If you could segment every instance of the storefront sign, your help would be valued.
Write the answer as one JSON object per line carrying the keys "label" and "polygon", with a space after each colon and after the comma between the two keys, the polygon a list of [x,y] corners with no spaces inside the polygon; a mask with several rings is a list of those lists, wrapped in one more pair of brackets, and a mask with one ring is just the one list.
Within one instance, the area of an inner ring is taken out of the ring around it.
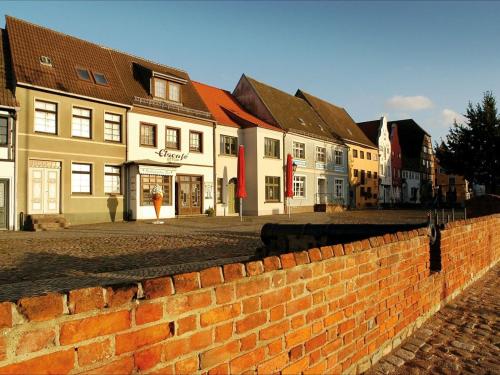
{"label": "storefront sign", "polygon": [[169,161],[175,162],[179,162],[184,160],[187,159],[189,154],[183,153],[174,153],[166,149],[161,149],[157,151],[154,152],[160,157],[166,159]]}
{"label": "storefront sign", "polygon": [[326,169],[326,163],[324,162],[316,162],[315,168],[318,169]]}
{"label": "storefront sign", "polygon": [[293,163],[300,167],[305,167],[307,166],[306,161],[307,160],[299,159],[293,159]]}
{"label": "storefront sign", "polygon": [[139,165],[139,174],[144,175],[151,175],[168,176],[172,176],[175,174],[175,170],[173,169],[166,168],[162,167],[151,166]]}

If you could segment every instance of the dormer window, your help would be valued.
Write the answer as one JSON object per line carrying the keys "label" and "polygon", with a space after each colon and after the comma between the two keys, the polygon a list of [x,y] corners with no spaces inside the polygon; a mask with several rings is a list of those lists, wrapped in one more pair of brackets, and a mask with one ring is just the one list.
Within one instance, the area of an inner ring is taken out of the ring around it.
{"label": "dormer window", "polygon": [[91,82],[91,78],[90,73],[87,69],[81,68],[76,68],[76,71],[79,79],[80,78],[82,80]]}
{"label": "dormer window", "polygon": [[40,59],[40,63],[43,65],[47,66],[52,67],[52,61],[50,57],[46,56],[41,56]]}
{"label": "dormer window", "polygon": [[177,102],[181,102],[181,89],[180,84],[169,81],[161,78],[155,77],[153,82],[154,86],[153,94],[155,98]]}
{"label": "dormer window", "polygon": [[93,70],[92,74],[94,78],[94,80],[97,84],[102,85],[107,85],[108,83],[108,82],[104,74],[102,73],[94,72]]}

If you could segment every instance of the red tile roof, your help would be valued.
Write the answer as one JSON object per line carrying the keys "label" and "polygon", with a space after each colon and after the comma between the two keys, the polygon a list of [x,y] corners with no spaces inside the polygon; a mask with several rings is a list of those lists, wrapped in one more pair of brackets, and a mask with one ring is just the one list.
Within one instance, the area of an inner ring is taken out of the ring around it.
{"label": "red tile roof", "polygon": [[225,90],[197,82],[193,82],[194,86],[202,98],[215,119],[218,123],[222,125],[241,128],[252,127],[259,127],[282,132],[283,130],[254,116],[245,110],[231,93]]}
{"label": "red tile roof", "polygon": [[0,29],[0,106],[7,107],[17,107],[18,105],[13,93],[11,77],[10,56],[9,52],[7,36],[4,29]]}

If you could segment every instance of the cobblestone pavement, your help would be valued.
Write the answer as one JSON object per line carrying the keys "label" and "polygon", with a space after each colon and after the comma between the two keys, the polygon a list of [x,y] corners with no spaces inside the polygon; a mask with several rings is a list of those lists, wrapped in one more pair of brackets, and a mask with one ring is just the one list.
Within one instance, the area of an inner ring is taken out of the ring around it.
{"label": "cobblestone pavement", "polygon": [[284,215],[245,217],[242,223],[238,217],[202,217],[165,220],[164,225],[153,225],[148,222],[127,222],[73,226],[66,230],[47,232],[0,232],[0,300],[15,298],[23,293],[34,294],[95,284],[99,282],[116,283],[171,273],[172,265],[185,264],[186,273],[195,268],[194,262],[204,262],[207,267],[223,258],[251,256],[261,246],[260,229],[265,222],[320,223],[415,223],[426,221],[426,212],[422,210],[367,210],[363,211],[349,211],[333,214],[319,213],[293,214],[291,221]]}
{"label": "cobblestone pavement", "polygon": [[500,300],[499,296],[500,286],[500,266],[499,264],[431,318],[418,330],[395,350],[367,372],[366,375],[391,374],[403,375],[410,374],[444,374],[448,375],[463,374],[500,374]]}

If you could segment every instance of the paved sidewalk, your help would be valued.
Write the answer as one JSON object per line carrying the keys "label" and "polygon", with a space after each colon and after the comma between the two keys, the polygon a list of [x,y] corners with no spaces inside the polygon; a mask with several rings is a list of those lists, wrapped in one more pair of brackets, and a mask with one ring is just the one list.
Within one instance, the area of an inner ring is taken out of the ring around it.
{"label": "paved sidewalk", "polygon": [[464,374],[500,374],[500,263],[449,304],[443,308],[410,337],[402,343],[400,347],[384,358],[366,373],[367,375],[390,374],[404,375],[409,374],[443,374],[447,375]]}

